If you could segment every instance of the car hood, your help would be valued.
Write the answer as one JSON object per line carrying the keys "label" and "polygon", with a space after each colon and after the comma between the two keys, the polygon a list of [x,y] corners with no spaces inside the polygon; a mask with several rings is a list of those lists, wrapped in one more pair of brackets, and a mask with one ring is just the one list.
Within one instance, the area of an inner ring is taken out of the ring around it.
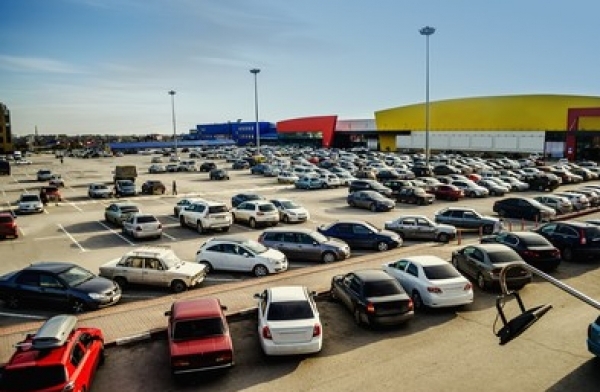
{"label": "car hood", "polygon": [[285,254],[278,250],[276,249],[270,248],[265,252],[261,253],[257,256],[264,258],[266,258],[274,260],[281,261],[285,259]]}
{"label": "car hood", "polygon": [[194,355],[216,352],[219,351],[232,350],[232,343],[231,338],[227,335],[218,335],[203,338],[175,341],[170,341],[170,352],[172,357]]}
{"label": "car hood", "polygon": [[116,284],[112,281],[108,279],[99,276],[95,276],[95,277],[76,286],[75,287],[77,290],[89,293],[101,293],[112,290],[116,289]]}
{"label": "car hood", "polygon": [[300,208],[296,208],[284,209],[286,211],[291,212],[297,214],[307,214],[307,210],[305,208],[301,207]]}
{"label": "car hood", "polygon": [[206,265],[190,262],[185,261],[175,268],[168,270],[169,273],[175,273],[182,274],[188,276],[193,276],[206,270]]}

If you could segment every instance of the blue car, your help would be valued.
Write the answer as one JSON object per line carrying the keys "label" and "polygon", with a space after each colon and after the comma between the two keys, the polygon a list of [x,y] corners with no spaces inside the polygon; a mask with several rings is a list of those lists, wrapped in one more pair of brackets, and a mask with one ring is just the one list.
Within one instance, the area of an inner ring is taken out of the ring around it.
{"label": "blue car", "polygon": [[303,177],[296,181],[294,186],[298,189],[318,189],[327,188],[327,184],[323,179],[316,177]]}
{"label": "blue car", "polygon": [[393,232],[379,229],[367,222],[363,221],[338,221],[331,224],[321,226],[317,228],[318,232],[326,236],[344,240],[351,248],[374,249],[380,251],[386,251],[401,246],[403,242],[402,238],[397,234]]}
{"label": "blue car", "polygon": [[587,346],[589,351],[596,356],[600,357],[600,315],[594,322],[589,325],[588,330]]}

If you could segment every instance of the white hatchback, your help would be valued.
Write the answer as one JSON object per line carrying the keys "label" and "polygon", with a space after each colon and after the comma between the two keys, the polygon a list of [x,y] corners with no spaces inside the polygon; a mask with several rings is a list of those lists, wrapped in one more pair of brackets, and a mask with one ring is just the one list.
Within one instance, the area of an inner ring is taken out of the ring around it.
{"label": "white hatchback", "polygon": [[157,238],[161,238],[163,230],[162,225],[158,219],[154,215],[141,213],[133,213],[123,223],[122,230],[123,234],[127,234],[134,238],[146,238],[150,237]]}
{"label": "white hatchback", "polygon": [[309,292],[305,286],[281,286],[266,289],[261,293],[254,295],[258,302],[258,335],[263,352],[267,355],[280,355],[311,354],[320,352],[322,348],[323,330],[318,310],[314,298],[315,292]]}
{"label": "white hatchback", "polygon": [[247,223],[250,227],[255,228],[259,226],[276,226],[279,222],[280,217],[278,209],[272,203],[265,200],[254,200],[243,202],[231,210],[234,223],[239,221]]}

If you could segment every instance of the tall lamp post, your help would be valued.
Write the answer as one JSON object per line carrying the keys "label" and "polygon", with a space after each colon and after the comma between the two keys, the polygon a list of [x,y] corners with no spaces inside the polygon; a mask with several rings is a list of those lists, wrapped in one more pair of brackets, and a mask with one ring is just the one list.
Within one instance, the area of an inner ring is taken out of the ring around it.
{"label": "tall lamp post", "polygon": [[167,94],[171,95],[172,110],[172,114],[173,134],[174,144],[175,154],[176,158],[178,156],[177,143],[176,127],[175,108],[174,101],[174,97],[176,93],[174,90],[170,90]]}
{"label": "tall lamp post", "polygon": [[256,139],[257,155],[260,155],[260,137],[259,120],[258,97],[257,75],[260,71],[260,69],[256,68],[254,68],[249,71],[254,75],[254,83],[255,105],[255,113],[256,129],[256,133],[255,137]]}
{"label": "tall lamp post", "polygon": [[425,119],[425,153],[426,165],[429,169],[430,157],[430,129],[429,123],[430,118],[429,85],[429,37],[435,33],[435,28],[428,26],[419,29],[420,34],[426,36],[426,95],[425,112],[426,110]]}

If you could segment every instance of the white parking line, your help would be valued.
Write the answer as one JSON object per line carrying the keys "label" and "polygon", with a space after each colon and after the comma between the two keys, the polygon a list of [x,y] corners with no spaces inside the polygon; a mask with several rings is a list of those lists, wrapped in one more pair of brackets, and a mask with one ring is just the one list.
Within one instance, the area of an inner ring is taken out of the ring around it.
{"label": "white parking line", "polygon": [[87,250],[68,232],[61,224],[57,224],[57,225],[69,238],[73,243],[79,247],[82,252],[86,252]]}
{"label": "white parking line", "polygon": [[176,222],[179,222],[179,219],[175,217],[171,216],[164,216],[168,219],[172,220]]}
{"label": "white parking line", "polygon": [[206,276],[205,281],[222,282],[233,282],[242,281],[245,279],[237,278],[221,278],[207,277]]}
{"label": "white parking line", "polygon": [[33,319],[38,320],[42,320],[47,319],[47,317],[30,315],[24,314],[14,313],[0,312],[0,316],[14,317],[19,318]]}
{"label": "white parking line", "polygon": [[69,205],[76,209],[80,212],[83,212],[83,210],[72,202],[68,202]]}
{"label": "white parking line", "polygon": [[144,299],[155,298],[158,296],[156,295],[141,295],[133,294],[135,295],[129,294],[122,294],[122,300],[123,298],[130,299]]}
{"label": "white parking line", "polygon": [[64,239],[64,236],[62,235],[56,235],[56,236],[38,237],[34,238],[34,241],[42,241],[51,240]]}
{"label": "white parking line", "polygon": [[101,221],[97,221],[98,225],[99,224],[107,230],[114,234],[126,242],[131,246],[135,246],[136,244],[131,241],[119,233],[102,222]]}
{"label": "white parking line", "polygon": [[175,241],[178,239],[168,234],[163,231],[162,235],[168,238],[173,241]]}

